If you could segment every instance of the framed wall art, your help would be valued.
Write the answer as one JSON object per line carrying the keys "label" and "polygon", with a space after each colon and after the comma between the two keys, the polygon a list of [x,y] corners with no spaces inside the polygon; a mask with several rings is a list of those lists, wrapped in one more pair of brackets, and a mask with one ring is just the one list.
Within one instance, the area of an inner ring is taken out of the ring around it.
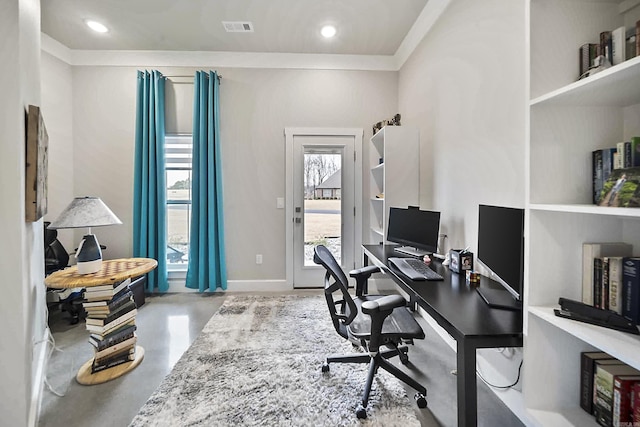
{"label": "framed wall art", "polygon": [[25,215],[27,221],[36,221],[43,217],[47,212],[47,182],[48,160],[48,136],[40,108],[37,106],[29,105],[27,115],[26,150],[26,174]]}

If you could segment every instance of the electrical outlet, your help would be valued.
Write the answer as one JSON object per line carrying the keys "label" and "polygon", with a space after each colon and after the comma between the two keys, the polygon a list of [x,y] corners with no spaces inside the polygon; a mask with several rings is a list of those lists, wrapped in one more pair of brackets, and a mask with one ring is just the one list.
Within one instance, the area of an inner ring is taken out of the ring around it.
{"label": "electrical outlet", "polygon": [[263,260],[263,258],[262,254],[256,254],[256,256],[255,261],[256,259],[256,264],[262,264]]}

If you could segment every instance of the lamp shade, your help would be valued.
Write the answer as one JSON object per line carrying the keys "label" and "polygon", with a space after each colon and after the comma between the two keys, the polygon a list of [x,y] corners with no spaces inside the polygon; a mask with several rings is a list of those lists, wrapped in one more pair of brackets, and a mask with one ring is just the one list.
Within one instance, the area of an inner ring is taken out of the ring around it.
{"label": "lamp shade", "polygon": [[104,203],[99,197],[76,197],[63,211],[56,220],[51,223],[48,228],[53,229],[94,227],[123,224],[120,220]]}

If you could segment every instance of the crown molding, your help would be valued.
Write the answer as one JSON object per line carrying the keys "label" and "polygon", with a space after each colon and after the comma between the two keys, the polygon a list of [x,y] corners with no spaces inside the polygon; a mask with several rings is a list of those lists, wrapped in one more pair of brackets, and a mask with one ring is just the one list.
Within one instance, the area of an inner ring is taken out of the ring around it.
{"label": "crown molding", "polygon": [[452,0],[429,0],[394,55],[359,55],[313,54],[243,52],[177,51],[147,51],[73,50],[47,35],[41,32],[42,50],[72,66],[132,66],[136,67],[155,66],[208,67],[237,68],[296,69],[365,70],[370,71],[398,71],[437,21]]}
{"label": "crown molding", "polygon": [[397,71],[401,68],[419,44],[432,28],[451,2],[451,0],[428,0],[427,3],[394,55],[396,61]]}

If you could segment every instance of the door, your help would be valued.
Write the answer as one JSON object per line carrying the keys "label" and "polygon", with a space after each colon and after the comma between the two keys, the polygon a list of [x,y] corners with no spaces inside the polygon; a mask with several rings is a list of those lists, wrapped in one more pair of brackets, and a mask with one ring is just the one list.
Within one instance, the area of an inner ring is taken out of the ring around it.
{"label": "door", "polygon": [[361,217],[356,202],[361,195],[359,188],[361,181],[356,179],[356,135],[319,131],[311,134],[302,132],[292,133],[289,139],[291,159],[290,176],[292,194],[288,197],[291,201],[291,228],[290,239],[287,243],[291,259],[291,280],[294,288],[322,287],[325,270],[313,262],[313,250],[316,245],[321,244],[327,246],[344,270],[354,269],[357,249],[360,245],[361,235],[361,220],[356,224],[356,219]]}

